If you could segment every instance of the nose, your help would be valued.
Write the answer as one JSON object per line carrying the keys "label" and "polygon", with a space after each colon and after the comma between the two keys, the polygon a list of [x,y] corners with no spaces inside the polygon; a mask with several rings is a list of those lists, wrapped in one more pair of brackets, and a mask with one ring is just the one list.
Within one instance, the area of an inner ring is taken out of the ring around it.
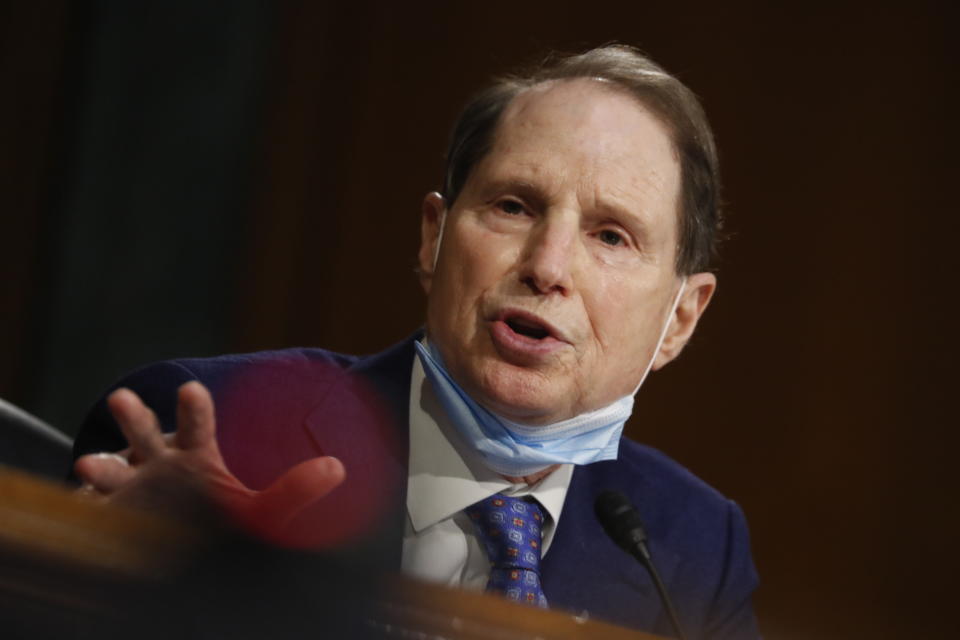
{"label": "nose", "polygon": [[529,235],[520,270],[520,280],[533,291],[540,294],[557,293],[568,295],[573,289],[573,269],[579,226],[575,216],[547,215],[542,218]]}

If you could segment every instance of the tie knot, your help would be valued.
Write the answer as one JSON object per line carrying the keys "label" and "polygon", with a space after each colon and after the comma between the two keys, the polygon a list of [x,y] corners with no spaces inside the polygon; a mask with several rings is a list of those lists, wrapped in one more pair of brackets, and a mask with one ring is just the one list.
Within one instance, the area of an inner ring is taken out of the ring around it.
{"label": "tie knot", "polygon": [[495,494],[469,507],[465,510],[474,522],[479,537],[485,548],[493,566],[499,568],[518,568],[538,571],[541,553],[542,531],[544,516],[542,509],[535,499],[516,498],[500,494]]}

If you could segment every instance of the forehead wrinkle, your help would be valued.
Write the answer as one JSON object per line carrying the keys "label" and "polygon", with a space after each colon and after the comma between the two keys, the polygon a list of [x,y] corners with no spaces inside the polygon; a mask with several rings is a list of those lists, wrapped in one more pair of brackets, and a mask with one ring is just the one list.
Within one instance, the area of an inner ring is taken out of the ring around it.
{"label": "forehead wrinkle", "polygon": [[611,210],[622,213],[635,215],[647,223],[657,214],[652,209],[660,205],[665,199],[677,195],[671,192],[670,177],[654,167],[646,167],[637,171],[624,171],[614,164],[612,173],[608,165],[602,168],[596,167],[580,173],[577,190],[585,204],[589,203],[590,207],[599,210]]}
{"label": "forehead wrinkle", "polygon": [[613,207],[640,214],[646,219],[656,213],[650,209],[661,205],[664,200],[672,200],[677,194],[671,191],[670,176],[665,176],[655,168],[647,167],[643,171],[631,172],[628,182],[616,180],[608,181],[601,179],[592,180],[596,202],[603,207],[607,201],[611,201]]}
{"label": "forehead wrinkle", "polygon": [[[575,198],[595,209],[614,209],[631,214],[651,227],[658,213],[655,209],[664,202],[672,203],[670,231],[677,227],[680,189],[680,166],[672,136],[659,118],[634,97],[590,79],[576,79],[544,83],[523,91],[508,105],[497,128],[490,154],[486,157],[497,170],[533,183],[538,191],[560,193],[568,183],[575,185]],[[658,161],[665,153],[673,160],[671,169],[660,168]],[[614,99],[579,99],[589,95]],[[644,135],[640,144],[632,133]],[[630,130],[624,130],[623,122],[629,122]],[[618,127],[626,135],[617,135]]]}
{"label": "forehead wrinkle", "polygon": [[483,192],[498,191],[506,189],[536,194],[541,197],[552,199],[563,190],[563,186],[568,180],[569,171],[561,167],[553,167],[537,158],[526,158],[523,152],[510,154],[505,152],[501,154],[490,154],[489,162],[483,161],[478,172],[486,174],[486,186]]}
{"label": "forehead wrinkle", "polygon": [[[554,96],[543,96],[545,85],[539,85],[522,93],[511,102],[501,119],[492,148],[504,151],[512,151],[504,136],[509,131],[514,143],[528,143],[532,136],[534,149],[553,142],[567,147],[567,155],[572,154],[584,159],[603,157],[616,161],[624,156],[630,156],[636,149],[626,148],[622,135],[611,135],[610,130],[620,124],[625,117],[633,119],[639,112],[645,121],[640,127],[650,130],[649,123],[654,125],[645,146],[650,148],[649,156],[657,156],[659,148],[675,159],[679,167],[679,160],[672,137],[658,116],[633,97],[611,88],[597,87],[597,82],[586,80],[591,83],[587,93],[615,98],[612,100],[596,100],[558,99]],[[555,125],[562,120],[565,126],[558,129]],[[544,129],[555,135],[543,137]],[[567,86],[579,81],[566,81]],[[565,88],[553,86],[556,91]]]}

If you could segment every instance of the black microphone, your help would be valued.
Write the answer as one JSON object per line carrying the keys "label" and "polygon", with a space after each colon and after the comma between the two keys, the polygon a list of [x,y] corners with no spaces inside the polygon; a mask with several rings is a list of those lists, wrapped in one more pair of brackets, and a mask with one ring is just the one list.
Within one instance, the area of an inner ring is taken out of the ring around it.
{"label": "black microphone", "polygon": [[646,541],[647,537],[639,514],[626,495],[619,491],[605,490],[595,500],[595,513],[600,523],[609,537],[626,552],[634,556],[650,573],[675,632],[680,640],[686,640],[686,635],[682,631],[676,611],[652,560]]}

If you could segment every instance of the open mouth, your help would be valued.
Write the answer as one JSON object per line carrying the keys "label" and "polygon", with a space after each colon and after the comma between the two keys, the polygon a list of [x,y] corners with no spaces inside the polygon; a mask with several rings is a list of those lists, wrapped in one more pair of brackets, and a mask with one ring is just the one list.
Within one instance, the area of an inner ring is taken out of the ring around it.
{"label": "open mouth", "polygon": [[526,318],[514,317],[504,319],[505,323],[517,334],[533,339],[540,340],[544,339],[550,336],[550,332],[543,326]]}
{"label": "open mouth", "polygon": [[542,363],[544,358],[554,358],[561,350],[571,346],[563,331],[535,314],[514,308],[499,310],[490,320],[490,334],[494,344],[501,356],[509,362],[522,366],[528,366]]}

